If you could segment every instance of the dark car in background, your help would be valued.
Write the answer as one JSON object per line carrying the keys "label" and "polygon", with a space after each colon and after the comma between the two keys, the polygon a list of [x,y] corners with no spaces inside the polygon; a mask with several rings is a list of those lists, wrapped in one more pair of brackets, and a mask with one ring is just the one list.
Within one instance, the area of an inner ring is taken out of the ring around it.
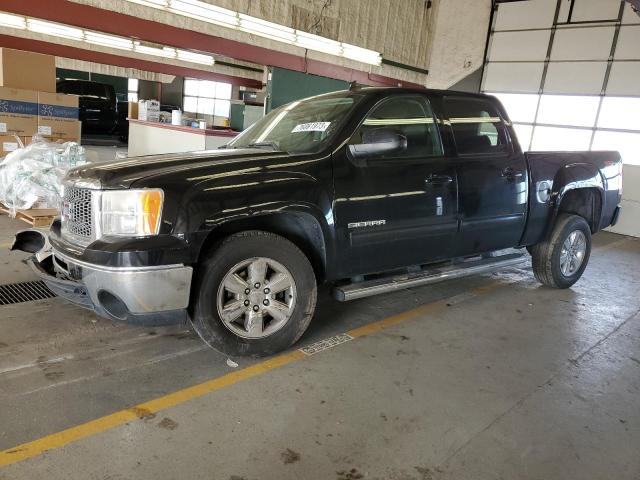
{"label": "dark car in background", "polygon": [[79,118],[82,123],[82,134],[92,133],[113,134],[117,130],[118,122],[118,117],[117,100],[115,90],[113,86],[108,84],[87,80],[71,79],[64,79],[57,82],[57,92],[67,94],[79,96]]}

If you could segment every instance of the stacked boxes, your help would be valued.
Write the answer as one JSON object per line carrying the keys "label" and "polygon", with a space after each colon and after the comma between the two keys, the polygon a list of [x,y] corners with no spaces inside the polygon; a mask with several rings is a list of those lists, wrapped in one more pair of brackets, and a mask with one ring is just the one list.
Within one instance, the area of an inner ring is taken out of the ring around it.
{"label": "stacked boxes", "polygon": [[37,132],[38,98],[38,93],[33,91],[21,90],[13,88],[0,87],[0,135],[6,135],[31,136]]}
{"label": "stacked boxes", "polygon": [[69,95],[51,93],[43,92],[39,92],[38,97],[37,133],[47,138],[60,139],[66,141],[74,140],[79,142],[80,136],[80,123],[78,120],[78,97]]}
{"label": "stacked boxes", "polygon": [[7,154],[6,148],[14,148],[15,136],[21,137],[24,144],[34,135],[39,134],[53,141],[59,140],[80,142],[81,124],[78,120],[78,97],[55,93],[55,57],[4,48],[0,48],[0,139],[1,145],[0,157]]}
{"label": "stacked boxes", "polygon": [[15,150],[16,150],[22,146],[26,146],[27,144],[26,137],[19,137],[11,135],[0,135],[0,158]]}

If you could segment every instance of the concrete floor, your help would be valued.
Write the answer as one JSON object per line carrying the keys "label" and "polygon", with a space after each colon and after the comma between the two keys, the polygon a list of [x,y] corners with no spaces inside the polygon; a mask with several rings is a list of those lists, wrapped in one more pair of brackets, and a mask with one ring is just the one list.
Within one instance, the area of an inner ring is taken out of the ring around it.
{"label": "concrete floor", "polygon": [[[494,274],[404,291],[346,304],[334,303],[323,290],[314,322],[300,344],[304,345],[366,325],[393,324],[312,356],[305,357],[206,394],[110,428],[100,428],[77,441],[0,469],[0,479],[205,479],[209,480],[322,479],[568,479],[639,479],[640,470],[640,240],[602,232],[594,238],[595,249],[584,278],[569,291],[540,288],[527,266]],[[228,366],[226,357],[204,347],[192,333],[181,327],[147,329],[116,324],[55,299],[0,307],[0,451],[0,463],[16,446],[209,380],[264,364],[259,360],[234,359],[239,367]],[[16,254],[1,254],[0,284],[33,278]],[[23,225],[0,216],[0,247]]]}

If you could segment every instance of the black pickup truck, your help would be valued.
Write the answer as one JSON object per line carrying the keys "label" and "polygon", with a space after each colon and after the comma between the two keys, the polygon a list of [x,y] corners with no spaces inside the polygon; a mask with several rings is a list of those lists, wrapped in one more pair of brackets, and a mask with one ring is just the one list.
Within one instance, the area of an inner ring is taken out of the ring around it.
{"label": "black pickup truck", "polygon": [[66,178],[61,219],[53,224],[48,238],[33,238],[33,232],[19,236],[14,247],[38,253],[30,263],[55,292],[108,318],[144,324],[189,321],[207,344],[233,355],[265,355],[287,348],[300,338],[314,315],[318,284],[330,283],[337,300],[347,300],[513,265],[531,256],[535,277],[545,285],[566,289],[581,277],[589,259],[592,234],[617,222],[622,186],[622,163],[617,152],[523,153],[506,112],[496,98],[479,94],[396,88],[356,88],[297,101],[274,110],[220,150],[130,158],[76,168]]}

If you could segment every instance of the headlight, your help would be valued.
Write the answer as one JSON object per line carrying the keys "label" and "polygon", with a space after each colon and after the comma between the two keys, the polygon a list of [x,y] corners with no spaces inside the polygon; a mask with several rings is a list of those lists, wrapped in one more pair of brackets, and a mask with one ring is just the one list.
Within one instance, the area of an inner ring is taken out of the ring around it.
{"label": "headlight", "polygon": [[160,225],[163,201],[163,191],[159,189],[146,189],[142,190],[125,190],[103,191],[101,197],[101,234],[105,236],[144,236],[158,234]]}

